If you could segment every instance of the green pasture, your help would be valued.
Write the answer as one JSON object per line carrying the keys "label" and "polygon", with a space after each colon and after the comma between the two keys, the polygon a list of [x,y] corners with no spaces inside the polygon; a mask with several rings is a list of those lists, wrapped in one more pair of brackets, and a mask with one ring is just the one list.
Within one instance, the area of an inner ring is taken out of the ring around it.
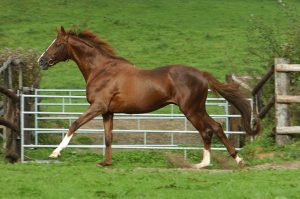
{"label": "green pasture", "polygon": [[202,172],[196,171],[177,170],[173,171],[154,169],[149,170],[145,169],[98,168],[94,165],[84,164],[79,165],[71,164],[58,164],[54,165],[40,164],[30,164],[26,165],[0,165],[6,171],[1,173],[0,184],[2,188],[0,198],[26,198],[30,199],[37,198],[49,199],[56,198],[135,198],[163,199],[172,198],[176,199],[201,198],[213,199],[218,198],[230,199],[234,198],[245,199],[295,199],[299,198],[299,180],[300,170],[284,170],[244,171],[222,172],[211,173],[207,171]]}
{"label": "green pasture", "polygon": [[[0,161],[0,168],[1,176],[0,181],[1,191],[0,198],[10,199],[21,198],[28,198],[32,199],[39,198],[63,198],[152,198],[180,199],[187,198],[198,198],[251,199],[299,199],[300,179],[300,169],[273,169],[269,167],[262,169],[256,169],[255,165],[266,163],[276,164],[299,161],[299,142],[283,147],[265,147],[258,150],[257,146],[259,139],[252,145],[247,146],[240,154],[247,162],[246,168],[240,170],[227,153],[214,151],[212,155],[212,165],[206,169],[201,170],[181,169],[188,163],[198,163],[202,155],[200,151],[188,151],[188,160],[184,162],[182,150],[172,152],[147,150],[114,150],[113,157],[114,165],[106,168],[96,167],[96,163],[103,159],[100,150],[80,150],[68,149],[64,150],[60,159],[49,163],[47,157],[52,149],[29,149],[26,155],[32,157],[31,161],[39,160],[44,163],[8,164]],[[261,153],[274,155],[263,158],[255,157]]]}
{"label": "green pasture", "polygon": [[[190,0],[186,1],[172,0],[161,1],[153,0],[126,1],[118,0],[111,1],[107,0],[100,1],[94,0],[79,1],[61,0],[48,1],[44,0],[39,1],[33,0],[20,1],[6,0],[0,0],[0,50],[4,48],[16,48],[20,47],[26,49],[32,48],[37,50],[41,53],[52,41],[56,35],[55,29],[62,25],[68,28],[74,26],[87,27],[100,35],[110,43],[116,49],[119,54],[141,67],[150,68],[167,64],[180,63],[194,66],[213,73],[218,79],[223,80],[225,75],[233,72],[237,74],[260,73],[264,72],[263,63],[254,61],[248,53],[247,48],[256,44],[248,43],[247,36],[250,21],[254,16],[260,18],[266,23],[283,30],[287,25],[287,19],[283,16],[277,1],[265,0],[230,0],[226,1],[220,0]],[[42,88],[83,88],[85,84],[79,71],[73,62],[65,62],[43,72]],[[295,0],[287,0],[289,6],[297,10],[300,6],[300,2]]]}
{"label": "green pasture", "polygon": [[[164,198],[168,199],[199,198],[204,198],[213,199],[217,198],[232,199],[295,199],[299,198],[300,181],[299,177],[300,173],[300,169],[283,170],[285,169],[266,169],[262,170],[253,168],[248,165],[246,169],[240,170],[233,164],[233,160],[229,159],[224,152],[214,152],[212,167],[202,170],[181,169],[177,166],[183,161],[181,152],[174,152],[178,165],[174,165],[174,161],[168,156],[166,152],[150,151],[125,151],[119,152],[114,149],[114,166],[104,168],[96,167],[95,163],[104,158],[94,152],[81,151],[68,149],[63,152],[62,158],[58,162],[48,163],[35,163],[15,164],[13,165],[0,162],[0,166],[1,176],[0,181],[1,191],[0,198],[10,199],[25,198],[33,199],[38,198],[48,199],[55,198],[123,198],[149,198],[153,199]],[[188,161],[194,163],[199,162],[199,151],[195,152],[189,152],[188,157]],[[29,153],[45,157],[49,154],[50,150],[43,150],[38,152],[33,150]],[[227,159],[227,163],[222,162],[223,158]],[[290,158],[286,160],[294,160]]]}
{"label": "green pasture", "polygon": [[[102,150],[65,149],[62,153],[62,157],[57,160],[51,160],[47,158],[53,149],[36,149],[32,148],[26,150],[26,159],[32,162],[21,164],[22,163],[10,164],[0,161],[0,171],[1,175],[0,182],[1,191],[0,198],[10,199],[25,198],[35,199],[42,198],[63,198],[167,198],[201,198],[256,199],[297,199],[299,194],[300,172],[299,166],[295,168],[284,166],[280,169],[274,169],[270,167],[259,169],[254,166],[268,164],[276,164],[299,163],[300,157],[300,142],[295,142],[290,145],[280,147],[273,145],[270,138],[259,137],[253,142],[245,147],[240,153],[247,163],[245,169],[239,169],[227,152],[212,151],[212,165],[206,169],[200,170],[194,170],[183,168],[191,164],[199,163],[202,157],[202,151],[188,151],[187,155],[188,159],[184,160],[182,151],[129,150],[113,150],[113,166],[104,168],[96,167],[96,163],[103,160]],[[0,149],[0,158],[4,157]],[[75,136],[75,140],[79,141],[79,137]]]}
{"label": "green pasture", "polygon": [[[185,1],[173,0],[138,0],[134,1],[114,0],[87,0],[83,1],[59,0],[26,0],[22,1],[12,0],[0,0],[0,51],[6,48],[15,48],[34,49],[42,53],[56,36],[55,29],[62,25],[68,28],[73,26],[86,27],[100,35],[116,49],[118,53],[140,67],[147,68],[177,63],[190,65],[213,73],[218,79],[223,81],[226,73],[263,75],[265,68],[264,63],[260,62],[248,52],[248,48],[257,44],[248,42],[247,36],[252,18],[257,17],[267,24],[280,31],[285,29],[288,23],[287,19],[281,11],[277,0],[189,0]],[[57,162],[43,163],[9,164],[0,160],[0,198],[10,199],[25,198],[31,199],[40,198],[76,199],[87,198],[164,198],[169,199],[198,198],[213,199],[218,198],[227,199],[300,199],[300,169],[250,169],[257,165],[267,163],[280,163],[288,161],[300,161],[299,141],[283,147],[276,146],[269,134],[273,126],[269,120],[263,126],[262,135],[248,145],[240,152],[247,162],[247,168],[240,171],[226,152],[213,152],[212,166],[202,171],[179,169],[183,164],[182,151],[165,152],[159,151],[113,151],[114,166],[106,168],[95,167],[95,163],[103,159],[100,150],[81,150],[67,149],[63,151],[63,156]],[[84,88],[85,82],[75,64],[71,61],[57,65],[42,73],[41,88]],[[33,160],[46,160],[52,149],[27,149],[25,155]],[[189,151],[187,161],[191,163],[199,162],[202,156],[201,151]],[[300,0],[287,0],[288,6],[300,12]],[[74,136],[74,142],[90,142],[86,139]],[[62,107],[47,106],[45,110],[54,111],[58,110]],[[82,111],[82,108],[67,107],[66,110]],[[0,148],[0,158],[4,160],[2,148]],[[222,111],[212,107],[211,112],[218,112]],[[54,125],[63,126],[64,122],[58,122]],[[169,112],[168,108],[162,112]]]}

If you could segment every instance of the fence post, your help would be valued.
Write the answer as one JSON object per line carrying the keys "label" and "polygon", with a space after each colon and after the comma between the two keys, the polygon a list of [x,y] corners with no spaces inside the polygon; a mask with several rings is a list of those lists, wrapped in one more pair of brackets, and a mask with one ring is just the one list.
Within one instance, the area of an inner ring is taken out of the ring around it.
{"label": "fence post", "polygon": [[[276,99],[278,95],[287,95],[289,90],[290,84],[290,79],[288,73],[284,72],[277,72],[276,69],[278,64],[288,64],[289,60],[282,58],[276,58],[275,61],[275,97]],[[289,115],[288,104],[283,104],[277,103],[277,99],[275,100],[276,120],[276,128],[279,127],[285,127],[289,126]],[[289,143],[291,139],[289,135],[280,135],[276,133],[276,143],[279,145],[283,145]]]}
{"label": "fence post", "polygon": [[[35,107],[34,100],[36,99],[32,98],[27,98],[23,97],[23,111],[30,111],[34,110],[34,105]],[[31,128],[34,126],[34,117],[26,114],[26,115],[23,116],[24,127]],[[23,138],[24,140],[24,144],[32,144],[34,139],[33,138],[34,134],[35,136],[35,132],[30,132],[26,131],[28,132],[24,132]],[[23,87],[22,90],[22,94],[34,94],[34,92],[32,89],[32,88],[27,87]]]}

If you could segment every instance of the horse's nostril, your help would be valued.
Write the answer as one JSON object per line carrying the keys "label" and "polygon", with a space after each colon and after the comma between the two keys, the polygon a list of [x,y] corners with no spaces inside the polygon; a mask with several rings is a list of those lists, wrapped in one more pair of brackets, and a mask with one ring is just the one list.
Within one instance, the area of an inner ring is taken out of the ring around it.
{"label": "horse's nostril", "polygon": [[55,60],[51,59],[48,61],[49,65],[53,65],[54,63],[54,61]]}
{"label": "horse's nostril", "polygon": [[43,59],[40,59],[39,61],[39,65],[43,67],[44,66],[48,63]]}
{"label": "horse's nostril", "polygon": [[39,65],[43,65],[44,62],[43,59],[40,59],[39,61]]}

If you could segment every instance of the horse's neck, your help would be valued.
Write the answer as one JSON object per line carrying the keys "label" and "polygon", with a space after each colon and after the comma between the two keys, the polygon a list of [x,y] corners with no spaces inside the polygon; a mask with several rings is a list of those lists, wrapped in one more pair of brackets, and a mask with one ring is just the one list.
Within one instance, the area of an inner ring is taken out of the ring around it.
{"label": "horse's neck", "polygon": [[95,49],[83,44],[79,44],[76,40],[73,45],[72,45],[70,49],[71,53],[71,59],[76,62],[81,72],[84,77],[86,82],[87,82],[88,79],[93,70],[97,69],[95,68],[100,68],[106,63],[109,58],[108,58],[104,56],[99,52]]}

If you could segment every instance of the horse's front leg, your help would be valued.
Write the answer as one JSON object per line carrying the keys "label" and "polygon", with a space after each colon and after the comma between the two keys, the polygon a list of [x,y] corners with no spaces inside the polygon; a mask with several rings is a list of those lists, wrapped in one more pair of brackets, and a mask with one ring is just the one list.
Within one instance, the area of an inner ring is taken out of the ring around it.
{"label": "horse's front leg", "polygon": [[59,156],[62,149],[66,148],[76,130],[86,123],[91,120],[98,115],[99,115],[104,112],[100,105],[95,104],[91,104],[87,111],[82,115],[75,121],[72,124],[69,128],[68,132],[62,141],[59,145],[52,153],[49,157],[53,158],[57,158]]}
{"label": "horse's front leg", "polygon": [[106,144],[105,153],[105,159],[104,161],[97,164],[99,166],[108,166],[112,165],[112,150],[111,148],[113,136],[112,132],[113,128],[113,113],[102,114],[103,118],[103,121],[105,137],[105,146]]}

